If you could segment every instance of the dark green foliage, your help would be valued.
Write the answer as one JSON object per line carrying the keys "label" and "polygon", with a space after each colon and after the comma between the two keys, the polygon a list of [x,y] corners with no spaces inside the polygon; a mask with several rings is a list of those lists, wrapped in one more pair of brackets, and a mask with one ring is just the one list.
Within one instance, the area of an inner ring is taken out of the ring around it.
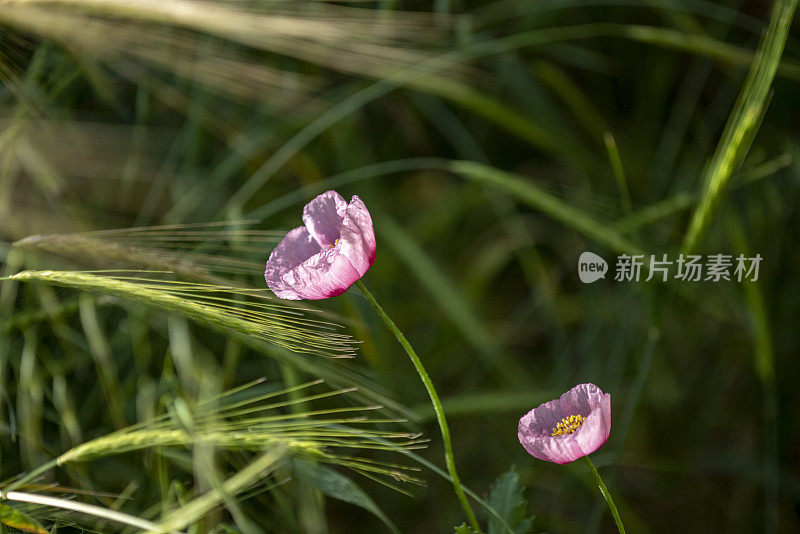
{"label": "dark green foliage", "polygon": [[336,499],[358,506],[372,513],[378,518],[393,532],[399,532],[395,526],[363,489],[350,479],[330,468],[320,465],[301,460],[294,460],[293,465],[293,470],[299,482],[306,484],[318,490],[327,496]]}
{"label": "dark green foliage", "polygon": [[509,527],[516,534],[525,534],[530,531],[533,519],[528,516],[527,503],[523,497],[524,488],[520,484],[519,475],[515,469],[511,469],[499,477],[492,486],[488,502],[491,507],[495,510],[502,520],[492,515],[488,515],[488,534],[499,534],[508,532]]}

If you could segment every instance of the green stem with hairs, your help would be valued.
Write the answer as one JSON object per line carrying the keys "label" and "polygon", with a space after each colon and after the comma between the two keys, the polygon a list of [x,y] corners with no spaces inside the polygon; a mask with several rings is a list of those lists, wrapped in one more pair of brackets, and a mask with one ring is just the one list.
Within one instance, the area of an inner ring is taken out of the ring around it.
{"label": "green stem with hairs", "polygon": [[431,380],[420,359],[404,335],[392,320],[385,312],[360,279],[356,283],[366,299],[406,351],[421,379],[431,400],[440,428],[445,450],[445,462],[456,494],[473,530],[479,533],[482,532],[461,484],[456,468],[451,437],[443,407],[438,394]]}
{"label": "green stem with hairs", "polygon": [[603,496],[614,519],[618,530],[620,534],[625,534],[625,529],[615,504],[614,503],[612,497],[594,465],[587,455],[583,457],[591,472]]}

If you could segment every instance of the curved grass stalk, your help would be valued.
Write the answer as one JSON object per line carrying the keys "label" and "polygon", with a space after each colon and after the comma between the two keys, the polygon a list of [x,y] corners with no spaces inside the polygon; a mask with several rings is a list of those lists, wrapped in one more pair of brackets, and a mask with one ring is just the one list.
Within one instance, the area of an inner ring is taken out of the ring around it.
{"label": "curved grass stalk", "polygon": [[619,253],[632,254],[644,254],[639,246],[619,232],[610,224],[601,223],[585,212],[572,206],[554,195],[549,193],[530,180],[526,180],[517,175],[475,162],[467,161],[454,161],[449,168],[453,173],[478,183],[496,188],[513,196],[592,239]]}
{"label": "curved grass stalk", "polygon": [[335,189],[358,181],[385,176],[392,173],[407,172],[418,170],[446,170],[451,160],[437,157],[411,157],[370,164],[333,175],[321,180],[305,185],[263,204],[246,214],[246,217],[258,220],[263,220],[293,205],[298,204],[328,189]]}

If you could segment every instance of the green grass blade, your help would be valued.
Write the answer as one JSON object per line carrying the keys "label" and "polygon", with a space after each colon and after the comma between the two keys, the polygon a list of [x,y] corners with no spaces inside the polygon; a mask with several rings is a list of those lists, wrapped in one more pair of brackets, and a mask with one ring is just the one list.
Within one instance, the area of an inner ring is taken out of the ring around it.
{"label": "green grass blade", "polygon": [[455,174],[480,184],[490,186],[512,195],[519,200],[526,204],[616,252],[628,254],[643,254],[639,246],[626,238],[610,225],[601,223],[590,215],[572,206],[523,177],[475,162],[458,161],[452,163],[450,169]]}
{"label": "green grass blade", "polygon": [[797,0],[777,0],[774,5],[768,29],[757,51],[749,72],[713,157],[704,174],[701,198],[692,216],[687,233],[682,244],[682,250],[686,253],[696,250],[705,234],[715,210],[726,192],[732,174],[740,166],[755,135],[768,103],[769,90],[778,68],[797,5]]}

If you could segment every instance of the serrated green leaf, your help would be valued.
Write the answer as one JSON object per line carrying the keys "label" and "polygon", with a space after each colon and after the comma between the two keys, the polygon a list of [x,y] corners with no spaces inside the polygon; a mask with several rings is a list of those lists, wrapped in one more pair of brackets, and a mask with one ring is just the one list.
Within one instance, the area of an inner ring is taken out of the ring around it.
{"label": "serrated green leaf", "polygon": [[[522,496],[523,489],[519,484],[519,476],[513,468],[500,476],[492,487],[490,495],[489,503],[505,521],[515,534],[525,534],[531,529],[532,518],[526,517],[526,502]],[[498,534],[507,532],[506,528],[496,517],[490,516],[488,526],[488,534]]]}
{"label": "serrated green leaf", "polygon": [[292,463],[295,475],[299,481],[315,488],[327,496],[356,505],[370,512],[380,519],[393,533],[400,533],[397,528],[368,495],[354,482],[345,476],[332,469],[325,466],[301,460],[295,459]]}
{"label": "serrated green leaf", "polygon": [[0,523],[21,531],[37,534],[48,534],[48,531],[43,528],[37,521],[15,508],[4,504],[0,504]]}

